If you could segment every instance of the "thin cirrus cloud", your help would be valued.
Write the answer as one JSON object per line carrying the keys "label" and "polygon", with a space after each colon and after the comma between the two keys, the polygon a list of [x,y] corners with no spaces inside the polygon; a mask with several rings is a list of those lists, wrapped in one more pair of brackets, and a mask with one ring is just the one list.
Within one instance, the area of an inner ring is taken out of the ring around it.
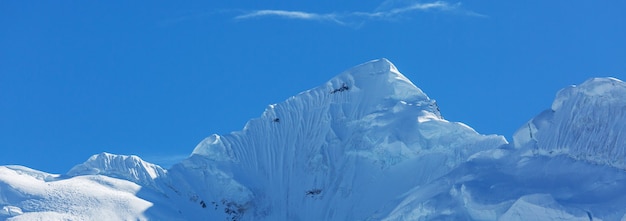
{"label": "thin cirrus cloud", "polygon": [[[300,11],[274,10],[258,10],[242,14],[235,17],[234,19],[239,20],[266,17],[275,17],[287,19],[292,19],[316,21],[323,21],[330,22],[342,25],[347,25],[355,23],[362,23],[371,20],[392,20],[406,16],[413,12],[439,11],[440,12],[454,12],[462,15],[482,17],[486,17],[486,16],[469,10],[463,9],[460,3],[451,4],[444,1],[439,1],[427,3],[423,3],[415,2],[401,6],[397,6],[394,1],[386,1],[377,8],[379,9],[372,12],[361,12],[357,11],[340,13],[315,13]],[[385,9],[381,10],[382,6],[386,6]]]}
{"label": "thin cirrus cloud", "polygon": [[241,15],[235,17],[235,19],[248,19],[258,17],[273,16],[291,19],[311,20],[326,21],[330,21],[342,24],[342,22],[338,20],[336,14],[323,14],[311,13],[299,11],[295,11],[273,10],[259,10]]}

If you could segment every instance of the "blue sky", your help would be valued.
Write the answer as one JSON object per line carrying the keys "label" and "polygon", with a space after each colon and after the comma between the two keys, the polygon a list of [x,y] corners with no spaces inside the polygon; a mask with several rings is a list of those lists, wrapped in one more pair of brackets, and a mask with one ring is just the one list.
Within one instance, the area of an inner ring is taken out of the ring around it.
{"label": "blue sky", "polygon": [[536,114],[549,107],[556,92],[567,85],[576,84],[594,76],[611,76],[626,80],[626,2],[618,1],[347,1],[322,0],[313,2],[203,1],[146,3],[135,1],[100,2],[86,1],[43,2],[0,1],[0,158],[0,165],[17,164],[49,172],[63,173],[92,155],[104,151],[120,154],[137,154],[150,161],[166,164],[188,155],[199,141],[213,133],[221,134],[241,129],[247,120],[259,116],[268,104],[277,103],[304,90],[320,85],[337,74],[357,64],[383,57],[390,59],[405,75],[437,101],[446,119],[463,122],[483,133],[511,136],[515,130]]}

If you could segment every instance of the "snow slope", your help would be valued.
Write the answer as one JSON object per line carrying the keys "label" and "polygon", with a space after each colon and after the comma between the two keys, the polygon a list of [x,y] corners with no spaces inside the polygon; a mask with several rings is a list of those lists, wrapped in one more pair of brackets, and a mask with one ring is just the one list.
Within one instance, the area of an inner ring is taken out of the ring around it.
{"label": "snow slope", "polygon": [[138,184],[124,180],[95,175],[87,175],[68,178],[42,172],[19,166],[0,166],[0,205],[3,209],[0,213],[0,219],[15,220],[129,220],[146,220],[151,215],[142,213],[154,204],[148,200],[158,199],[158,197],[144,199],[136,195],[142,189]]}
{"label": "snow slope", "polygon": [[624,157],[625,137],[621,133],[626,122],[624,118],[626,87],[622,81],[610,78],[598,78],[559,91],[552,108],[535,117],[515,133],[512,145],[501,136],[479,134],[465,124],[444,120],[435,102],[405,77],[385,58],[362,64],[344,72],[322,85],[294,96],[281,103],[269,105],[260,117],[249,121],[243,130],[221,135],[211,135],[197,145],[189,157],[167,170],[136,157],[101,153],[93,156],[64,175],[49,174],[19,166],[0,166],[0,219],[19,220],[626,220],[626,178]]}
{"label": "snow slope", "polygon": [[446,175],[435,181],[412,191],[389,216],[389,220],[430,220],[434,219],[451,220],[626,220],[626,181],[624,148],[626,148],[626,137],[622,136],[626,123],[625,113],[626,107],[626,83],[613,78],[593,78],[580,85],[567,87],[559,92],[551,108],[541,113],[519,129],[515,134],[513,144],[478,153]]}
{"label": "snow slope", "polygon": [[[205,201],[220,202],[224,200],[233,204],[239,212],[230,215],[252,220],[352,220],[377,219],[391,209],[397,197],[414,187],[428,182],[448,172],[476,152],[497,147],[506,143],[502,136],[487,136],[479,134],[464,124],[451,122],[442,119],[435,101],[431,99],[405,77],[386,58],[363,64],[344,72],[321,86],[301,93],[278,104],[270,105],[260,117],[249,121],[243,130],[222,136],[213,135],[205,139],[193,150],[193,157],[170,169],[169,174],[178,186],[185,182],[190,195],[196,195]],[[222,217],[222,211],[208,211],[207,216]],[[205,179],[200,183],[195,181]]]}
{"label": "snow slope", "polygon": [[[145,162],[134,156],[123,156],[104,153],[90,157],[85,163],[75,167],[65,175],[51,174],[19,166],[0,166],[0,219],[15,220],[147,220],[152,219],[165,220],[180,220],[180,216],[176,212],[175,207],[156,185],[156,180],[163,178],[165,171],[158,166]],[[158,208],[158,210],[145,211],[149,208]],[[154,202],[161,204],[156,206]]]}
{"label": "snow slope", "polygon": [[515,134],[514,139],[516,148],[527,148],[538,154],[551,155],[563,154],[574,158],[596,163],[614,166],[626,170],[626,83],[614,78],[593,78],[577,86],[571,86],[559,91],[550,109],[545,111],[530,121]]}
{"label": "snow slope", "polygon": [[102,153],[100,154],[94,155],[82,164],[77,165],[67,172],[67,176],[98,175],[102,175],[127,180],[143,186],[158,189],[156,182],[157,180],[166,176],[166,171],[159,166],[146,162],[135,156],[130,156],[116,155],[108,153]]}

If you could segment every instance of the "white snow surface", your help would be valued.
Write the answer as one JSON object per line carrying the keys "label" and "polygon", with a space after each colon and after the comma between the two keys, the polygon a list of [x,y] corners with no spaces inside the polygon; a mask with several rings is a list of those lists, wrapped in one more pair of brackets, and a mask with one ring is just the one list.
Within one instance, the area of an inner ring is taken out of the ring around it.
{"label": "white snow surface", "polygon": [[566,155],[573,158],[616,167],[626,170],[626,83],[614,78],[593,78],[577,86],[571,86],[559,91],[551,109],[545,111],[531,120],[524,126],[518,130],[514,136],[514,143],[517,148],[526,148],[535,154],[550,155]]}
{"label": "white snow surface", "polygon": [[0,219],[13,220],[623,220],[626,215],[626,176],[624,159],[625,137],[621,133],[626,122],[624,118],[626,85],[614,78],[596,78],[560,91],[551,109],[539,115],[515,132],[513,144],[509,144],[502,136],[479,134],[466,124],[444,120],[436,103],[404,76],[385,58],[362,64],[340,74],[325,84],[294,96],[281,103],[269,105],[260,117],[249,121],[243,130],[221,135],[211,135],[198,144],[188,158],[166,170],[137,157],[102,153],[93,156],[64,175],[50,174],[20,166],[0,166]]}
{"label": "white snow surface", "polygon": [[[207,178],[212,190],[204,190],[204,184],[189,183],[190,188],[202,199],[219,202],[224,199],[235,203],[247,211],[240,217],[253,220],[354,220],[377,219],[390,211],[397,197],[414,187],[428,182],[448,172],[476,152],[497,147],[507,143],[502,136],[487,136],[479,134],[463,124],[450,122],[442,119],[435,101],[431,99],[405,77],[385,58],[360,65],[341,74],[319,87],[303,92],[281,103],[269,106],[260,118],[249,121],[242,131],[221,136],[213,135],[201,142],[193,151],[194,158],[172,168],[170,174],[195,172],[201,177],[203,173],[220,174]],[[198,168],[199,160],[205,166]],[[240,187],[233,191],[233,186]]]}
{"label": "white snow surface", "polygon": [[165,176],[166,176],[166,171],[159,166],[144,161],[137,156],[130,156],[118,155],[107,153],[101,153],[91,157],[84,163],[75,166],[66,174],[70,176],[95,175],[102,175],[127,180],[146,187],[157,188],[156,180]]}
{"label": "white snow surface", "polygon": [[0,219],[13,220],[138,220],[146,220],[150,217],[174,219],[177,218],[163,214],[153,215],[144,213],[154,204],[148,200],[157,201],[163,201],[162,197],[152,191],[139,194],[142,187],[135,183],[129,181],[98,175],[87,175],[72,177],[65,177],[34,170],[20,166],[0,166],[0,205],[2,209],[0,213]]}

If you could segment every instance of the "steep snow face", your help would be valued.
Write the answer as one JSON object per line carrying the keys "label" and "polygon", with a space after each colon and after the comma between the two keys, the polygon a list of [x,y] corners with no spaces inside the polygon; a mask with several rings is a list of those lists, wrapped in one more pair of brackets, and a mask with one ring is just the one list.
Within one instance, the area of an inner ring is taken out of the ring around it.
{"label": "steep snow face", "polygon": [[410,191],[385,220],[626,220],[626,209],[621,205],[626,205],[626,186],[622,185],[626,181],[624,148],[626,148],[626,134],[621,134],[626,128],[626,83],[613,78],[593,78],[578,86],[572,86],[559,91],[551,109],[541,113],[516,132],[513,144],[490,150],[482,151],[470,157],[468,161],[459,165],[451,172],[432,182]]}
{"label": "steep snow face", "polygon": [[558,92],[551,109],[545,111],[530,121],[523,127],[518,130],[514,136],[514,143],[517,148],[527,148],[536,154],[547,155],[553,155],[564,154],[571,157],[597,163],[614,166],[619,168],[626,169],[626,134],[622,134],[626,131],[626,83],[614,78],[593,78],[577,86],[571,86]]}
{"label": "steep snow face", "polygon": [[143,186],[158,189],[155,179],[162,178],[166,175],[166,171],[159,166],[144,161],[136,156],[117,155],[108,153],[101,153],[92,156],[84,163],[75,166],[66,174],[69,176],[96,175],[102,175],[127,180]]}
{"label": "steep snow face", "polygon": [[502,136],[482,136],[466,125],[447,121],[442,118],[436,103],[399,72],[386,58],[365,63],[343,73],[321,86],[301,93],[279,104],[270,105],[261,116],[248,122],[243,130],[224,135],[212,135],[201,142],[194,150],[191,158],[171,168],[168,175],[177,193],[194,199],[199,202],[216,203],[215,211],[210,205],[204,217],[248,218],[252,220],[351,220],[376,219],[389,212],[397,197],[409,190],[443,175],[478,151],[495,148],[507,143]]}

